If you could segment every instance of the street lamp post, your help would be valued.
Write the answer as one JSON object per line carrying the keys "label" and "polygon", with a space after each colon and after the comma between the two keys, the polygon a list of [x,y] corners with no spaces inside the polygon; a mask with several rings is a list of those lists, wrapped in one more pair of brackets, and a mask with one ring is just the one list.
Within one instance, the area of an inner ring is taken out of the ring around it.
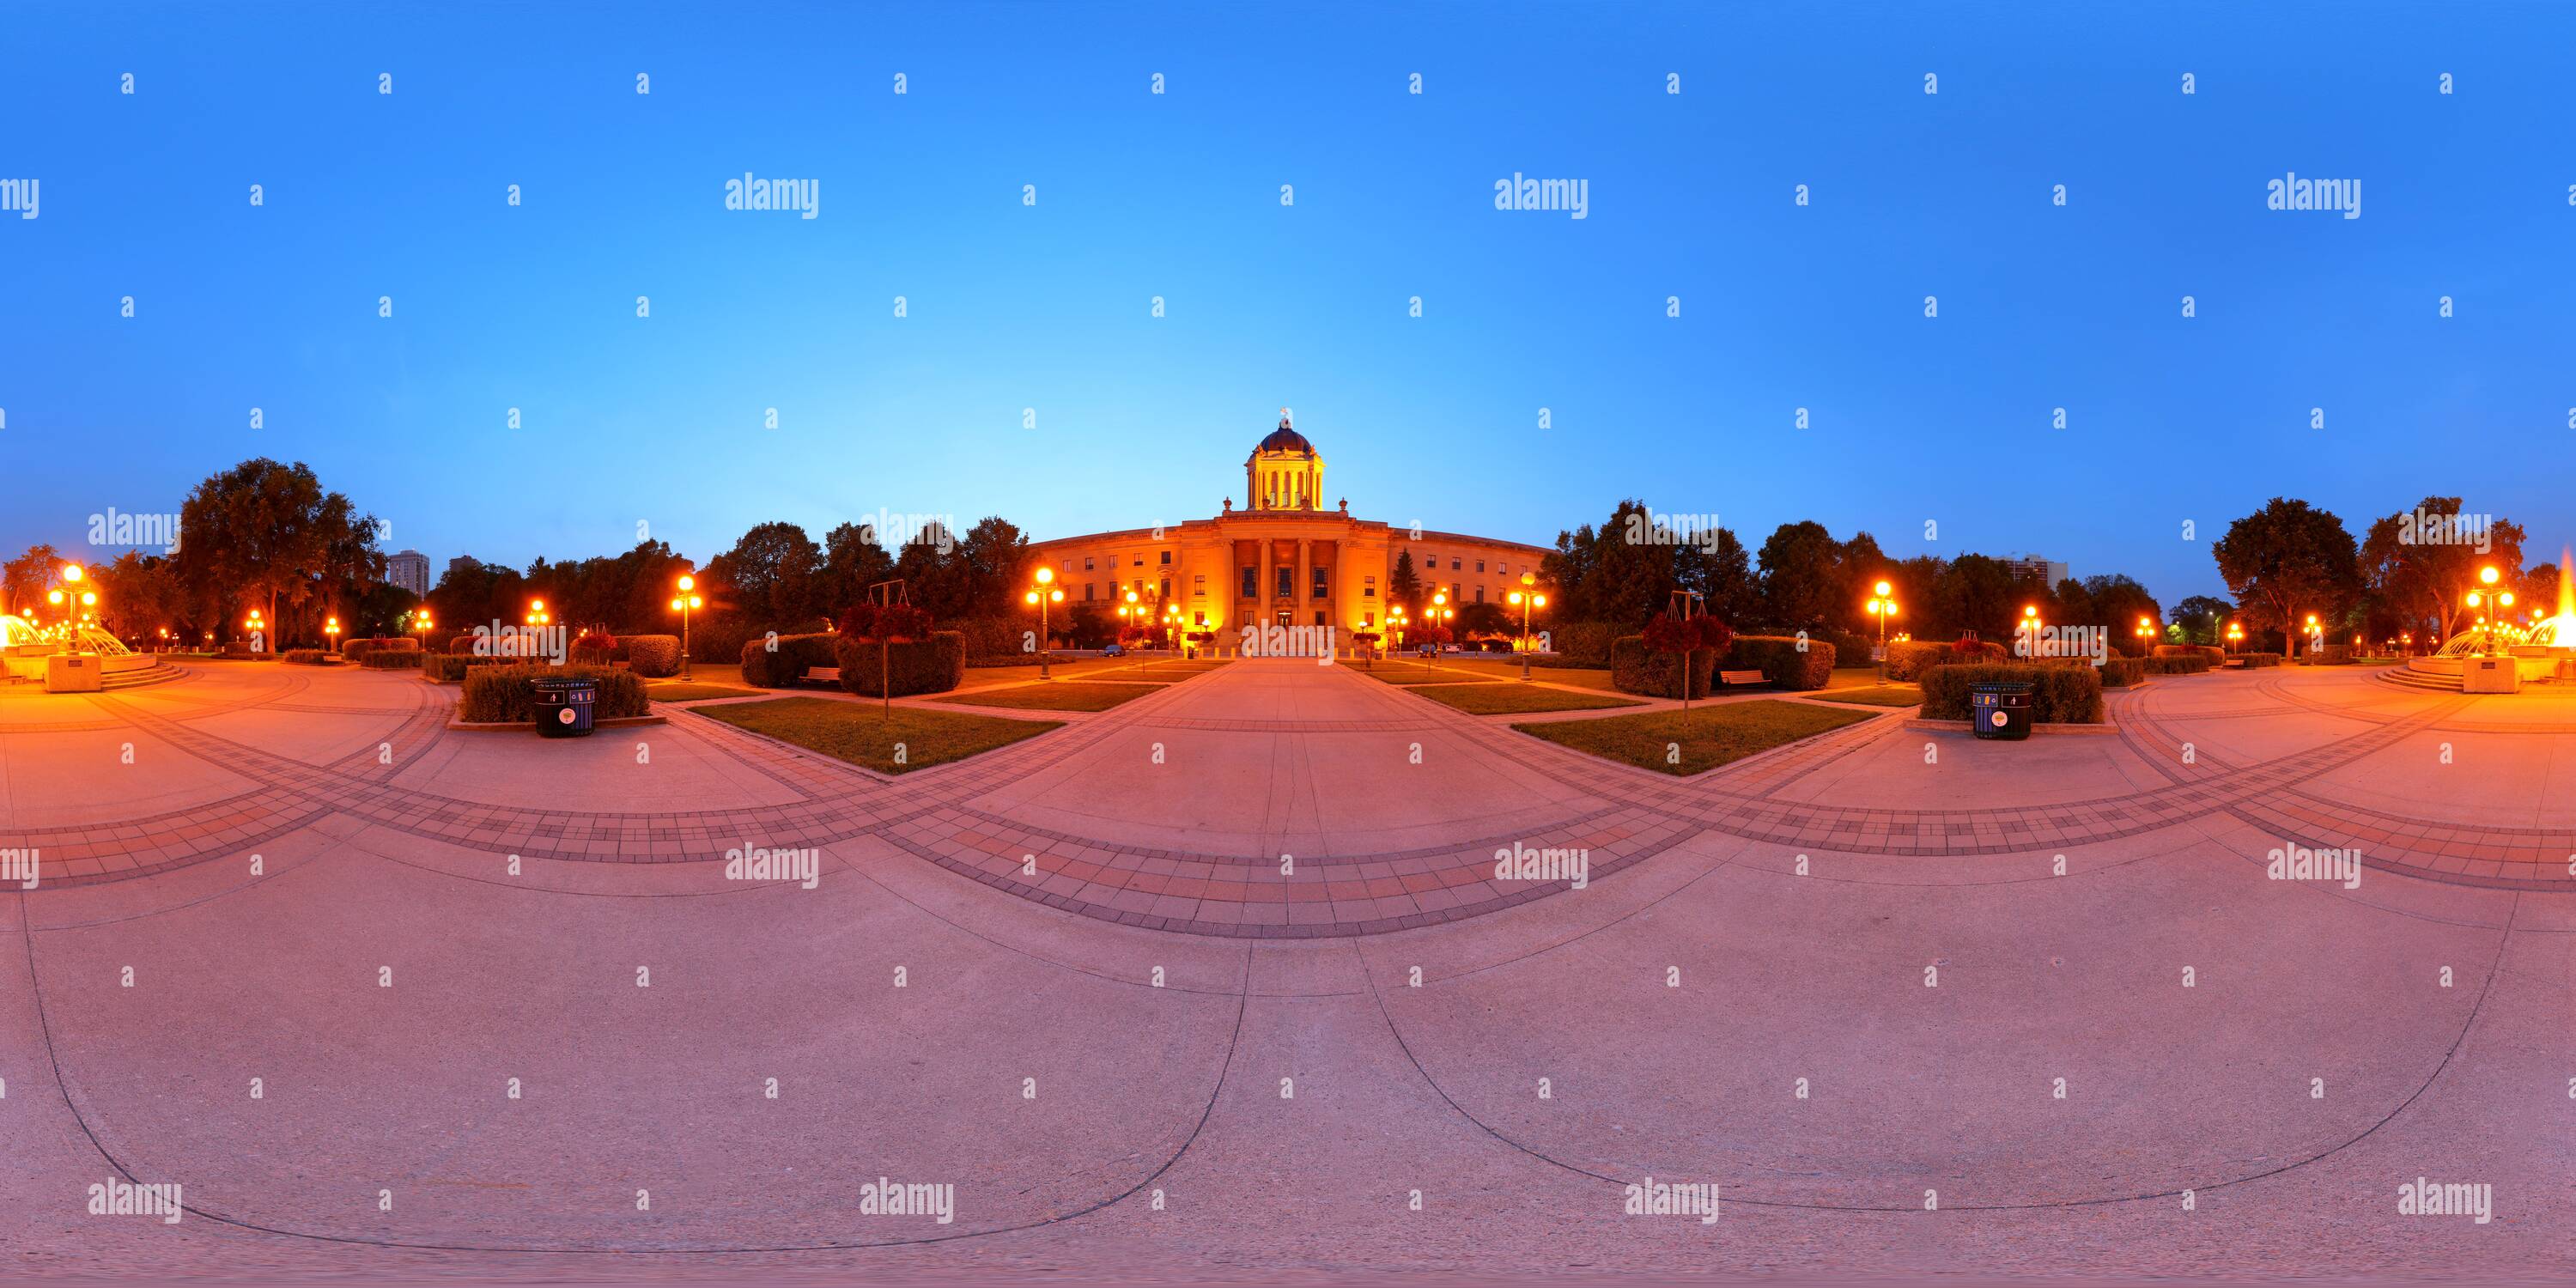
{"label": "street lamp post", "polygon": [[1040,629],[1038,643],[1041,654],[1041,680],[1051,680],[1051,651],[1048,621],[1050,604],[1063,600],[1063,591],[1053,586],[1055,574],[1051,567],[1041,566],[1035,573],[1036,586],[1025,594],[1024,601],[1037,607],[1040,615]]}
{"label": "street lamp post", "polygon": [[[264,643],[260,637],[266,629],[261,610],[257,608],[252,608],[245,624],[247,629],[254,637],[252,642],[256,645]],[[267,651],[254,646],[253,653]]]}
{"label": "street lamp post", "polygon": [[2025,605],[2019,628],[2023,635],[2022,644],[2025,657],[2035,661],[2038,657],[2043,623],[2036,605]]}
{"label": "street lamp post", "polygon": [[1523,661],[1521,681],[1529,682],[1531,678],[1530,654],[1533,646],[1531,631],[1531,616],[1533,608],[1545,605],[1545,596],[1535,591],[1536,578],[1533,573],[1525,572],[1519,578],[1522,589],[1513,590],[1507,597],[1510,603],[1521,606],[1524,611],[1523,631],[1520,643]]}
{"label": "street lamp post", "polygon": [[2149,617],[2142,615],[2137,626],[2133,632],[2140,641],[2142,657],[2149,655],[2150,649],[2149,641],[2155,633]]}
{"label": "street lamp post", "polygon": [[703,604],[702,598],[694,593],[694,576],[684,573],[677,578],[676,587],[681,593],[670,601],[670,608],[683,616],[683,679],[693,679],[694,674],[689,642],[690,619],[692,611]]}
{"label": "street lamp post", "polygon": [[2227,625],[2225,636],[2228,646],[2228,653],[2232,656],[2235,648],[2243,637],[2241,622],[2231,620]]}
{"label": "street lamp post", "polygon": [[336,654],[338,650],[338,638],[341,632],[341,628],[334,614],[327,619],[324,629],[328,638],[329,650]]}
{"label": "street lamp post", "polygon": [[1886,676],[1885,655],[1887,619],[1898,611],[1898,606],[1891,596],[1892,586],[1890,582],[1882,580],[1874,584],[1874,597],[1867,602],[1867,610],[1877,619],[1879,639],[1877,654],[1879,681],[1884,683]]}

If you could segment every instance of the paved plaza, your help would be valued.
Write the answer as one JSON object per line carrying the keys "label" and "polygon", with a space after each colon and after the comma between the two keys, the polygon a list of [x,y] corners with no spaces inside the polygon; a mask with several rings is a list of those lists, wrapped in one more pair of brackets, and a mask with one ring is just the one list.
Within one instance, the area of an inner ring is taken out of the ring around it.
{"label": "paved plaza", "polygon": [[[1055,1274],[1182,1279],[1296,1273],[2576,1274],[2576,699],[2411,691],[2357,666],[2166,677],[2110,699],[2114,732],[1985,743],[1888,713],[1687,779],[1601,761],[1333,665],[1241,660],[973,759],[887,778],[665,704],[669,722],[569,741],[449,728],[455,691],[397,672],[187,662],[176,681],[103,695],[0,696],[0,846],[37,852],[38,884],[1,902],[0,1240],[21,1272],[458,1273],[568,1276]],[[179,1184],[183,1218],[89,1215],[91,1185]],[[2491,1217],[2401,1215],[2401,1185],[2489,1185]],[[1719,1216],[1626,1214],[1627,1186],[1716,1185]],[[819,851],[817,880],[727,878],[727,850]],[[2303,848],[2359,851],[2358,880],[2272,879],[2269,855]],[[1584,851],[1581,881],[1497,879],[1497,850]],[[948,1217],[864,1212],[865,1186],[953,1185]]]}

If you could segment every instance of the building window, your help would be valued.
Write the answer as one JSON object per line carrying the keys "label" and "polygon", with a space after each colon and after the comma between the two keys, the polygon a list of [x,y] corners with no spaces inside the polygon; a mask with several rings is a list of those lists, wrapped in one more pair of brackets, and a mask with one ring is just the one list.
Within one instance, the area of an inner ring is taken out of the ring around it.
{"label": "building window", "polygon": [[1256,566],[1246,565],[1241,568],[1240,585],[1240,598],[1251,599],[1258,597]]}
{"label": "building window", "polygon": [[1172,552],[1169,549],[1158,551],[1160,565],[1165,566],[1169,566],[1172,561]]}
{"label": "building window", "polygon": [[1094,571],[1094,557],[1085,555],[1082,568],[1086,571]]}
{"label": "building window", "polygon": [[1083,599],[1087,602],[1095,600],[1095,583],[1086,582],[1084,588],[1084,592]]}
{"label": "building window", "polygon": [[1160,579],[1159,597],[1166,599],[1171,598],[1171,583],[1169,577]]}
{"label": "building window", "polygon": [[1311,599],[1328,599],[1328,590],[1327,569],[1320,566],[1312,568]]}
{"label": "building window", "polygon": [[1451,571],[1459,571],[1461,567],[1461,560],[1457,557],[1451,557]]}
{"label": "building window", "polygon": [[1131,566],[1139,567],[1143,566],[1142,552],[1133,555]]}
{"label": "building window", "polygon": [[1204,627],[1207,620],[1205,612],[1201,611],[1194,613],[1194,625]]}
{"label": "building window", "polygon": [[1450,597],[1453,602],[1464,602],[1463,587],[1460,583],[1453,582],[1450,589]]}
{"label": "building window", "polygon": [[1485,560],[1479,560],[1475,562],[1475,570],[1481,574],[1485,572]]}
{"label": "building window", "polygon": [[1375,624],[1375,614],[1371,612],[1363,614],[1363,618],[1362,625],[1364,629],[1373,628]]}
{"label": "building window", "polygon": [[1375,598],[1377,594],[1374,575],[1364,577],[1364,585],[1363,598]]}
{"label": "building window", "polygon": [[1283,565],[1275,569],[1276,596],[1282,598],[1294,598],[1294,585],[1293,568]]}
{"label": "building window", "polygon": [[1205,588],[1207,579],[1205,574],[1193,574],[1193,597],[1204,598],[1206,594]]}
{"label": "building window", "polygon": [[1480,585],[1475,596],[1475,602],[1480,604],[1485,602],[1486,598],[1486,586]]}

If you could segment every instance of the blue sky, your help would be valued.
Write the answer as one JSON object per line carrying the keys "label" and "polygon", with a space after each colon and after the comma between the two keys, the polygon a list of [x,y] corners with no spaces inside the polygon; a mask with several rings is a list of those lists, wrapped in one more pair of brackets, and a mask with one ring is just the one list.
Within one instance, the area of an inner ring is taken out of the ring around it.
{"label": "blue sky", "polygon": [[[39,218],[0,214],[1,550],[82,543],[91,513],[171,511],[195,480],[255,454],[300,461],[392,524],[391,545],[512,562],[616,552],[649,532],[703,558],[769,518],[825,528],[875,511],[1009,516],[1037,538],[1205,516],[1241,490],[1243,456],[1288,404],[1360,516],[1543,543],[1630,496],[1760,537],[1785,519],[1872,532],[1892,554],[2030,553],[2139,577],[2166,602],[2219,589],[2207,542],[2272,494],[2308,497],[2354,528],[2436,492],[2526,524],[2537,550],[2576,536],[2568,479],[2575,93],[2562,65],[2576,22],[2566,6],[1142,6],[37,6],[0,11],[0,176],[40,179]],[[2285,173],[2361,180],[2362,217],[2266,210],[2264,183]],[[1493,182],[1516,173],[1587,180],[1588,217],[1493,209]],[[817,179],[820,217],[723,209],[726,178]]]}

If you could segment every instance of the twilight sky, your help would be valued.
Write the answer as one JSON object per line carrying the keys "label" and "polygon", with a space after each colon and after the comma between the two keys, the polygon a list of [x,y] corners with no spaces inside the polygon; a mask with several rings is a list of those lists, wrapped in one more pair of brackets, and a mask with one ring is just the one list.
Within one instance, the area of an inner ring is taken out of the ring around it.
{"label": "twilight sky", "polygon": [[[1036,538],[1202,517],[1242,490],[1242,458],[1289,404],[1359,516],[1541,543],[1635,495],[1662,512],[1715,516],[1753,543],[1785,519],[1872,532],[1891,554],[2030,553],[2139,577],[2166,603],[2220,589],[2207,543],[2272,494],[2306,496],[2354,529],[2436,492],[2525,523],[2538,551],[2576,536],[2566,457],[2576,429],[2573,8],[2532,5],[1679,5],[1359,6],[1030,4],[911,6],[12,6],[0,11],[0,179],[37,179],[37,218],[0,210],[0,554],[42,540],[84,552],[91,514],[169,512],[197,479],[253,455],[299,460],[392,524],[389,546],[508,562],[614,553],[649,532],[702,559],[764,519],[827,527],[873,513],[1009,516]],[[2357,179],[2361,215],[2266,209],[2267,180]],[[726,180],[816,180],[818,215],[726,209]],[[1582,179],[1586,212],[1495,209],[1496,180]]]}

